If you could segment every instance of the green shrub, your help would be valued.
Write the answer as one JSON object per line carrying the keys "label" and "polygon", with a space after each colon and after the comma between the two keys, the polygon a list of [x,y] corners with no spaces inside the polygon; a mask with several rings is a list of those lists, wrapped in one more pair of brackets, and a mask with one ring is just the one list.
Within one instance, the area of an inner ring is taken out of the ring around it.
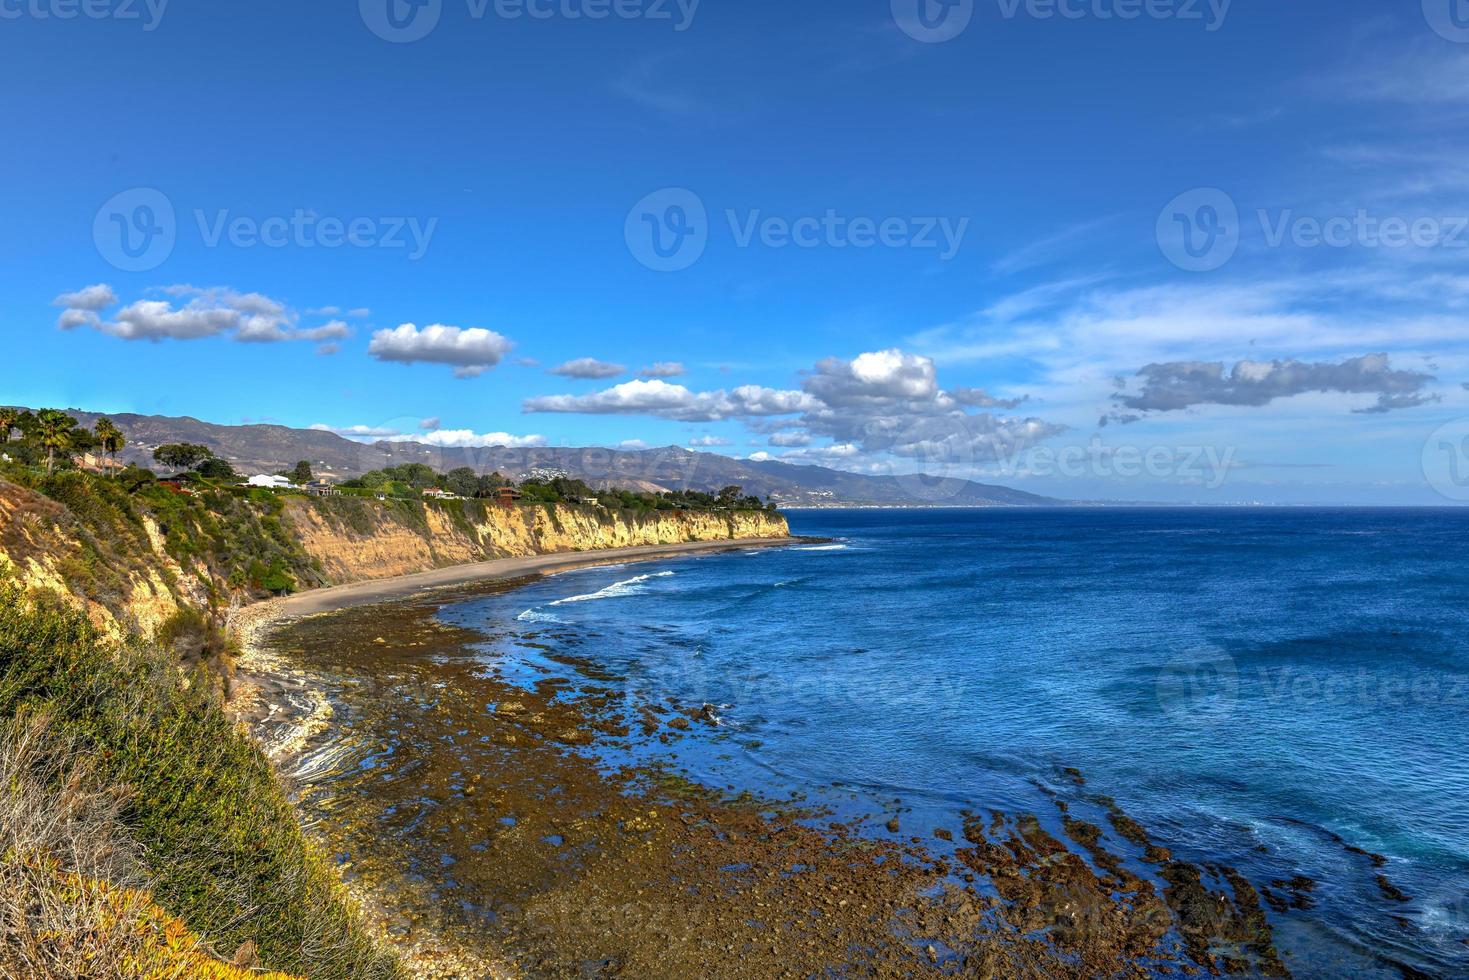
{"label": "green shrub", "polygon": [[17,587],[0,583],[0,720],[46,716],[52,733],[76,744],[95,764],[97,777],[130,793],[119,817],[141,846],[158,902],[217,949],[232,950],[253,941],[267,967],[325,980],[400,977],[396,962],[373,943],[328,866],[301,833],[295,815],[268,762],[224,713],[212,686],[181,673],[168,653],[135,642],[115,647],[102,639],[79,613],[56,604],[27,611]]}

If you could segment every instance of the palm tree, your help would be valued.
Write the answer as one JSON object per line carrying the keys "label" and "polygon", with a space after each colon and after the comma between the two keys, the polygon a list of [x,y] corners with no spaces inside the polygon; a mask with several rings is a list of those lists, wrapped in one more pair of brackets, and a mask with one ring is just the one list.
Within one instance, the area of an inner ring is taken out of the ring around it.
{"label": "palm tree", "polygon": [[46,409],[39,412],[36,417],[36,430],[38,443],[47,449],[47,474],[52,472],[56,450],[68,449],[72,442],[72,432],[76,425],[76,420],[62,411],[53,409]]}
{"label": "palm tree", "polygon": [[0,444],[6,444],[9,440],[10,432],[15,426],[19,418],[19,411],[15,409],[0,407]]}
{"label": "palm tree", "polygon": [[113,464],[112,469],[115,473],[116,454],[126,446],[126,437],[108,418],[99,418],[94,427],[94,432],[104,452],[108,454]]}

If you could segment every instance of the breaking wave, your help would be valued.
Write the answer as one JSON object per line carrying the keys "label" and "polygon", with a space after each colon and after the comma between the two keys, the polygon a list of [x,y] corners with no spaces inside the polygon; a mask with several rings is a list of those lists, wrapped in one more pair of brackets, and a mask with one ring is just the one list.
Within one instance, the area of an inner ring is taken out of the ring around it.
{"label": "breaking wave", "polygon": [[675,574],[672,570],[638,576],[614,584],[593,593],[564,598],[550,603],[552,607],[573,603],[628,596],[638,594],[644,591],[640,586],[651,579],[669,577]]}

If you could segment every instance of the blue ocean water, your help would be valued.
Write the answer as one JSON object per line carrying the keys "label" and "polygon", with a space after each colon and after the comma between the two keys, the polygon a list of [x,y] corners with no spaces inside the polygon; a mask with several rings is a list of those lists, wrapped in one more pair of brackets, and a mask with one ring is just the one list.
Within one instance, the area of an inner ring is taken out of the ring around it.
{"label": "blue ocean water", "polygon": [[[1271,913],[1279,945],[1295,976],[1469,976],[1469,561],[1469,511],[1067,509],[970,511],[816,511],[791,514],[793,532],[833,538],[833,543],[586,569],[444,608],[445,619],[484,630],[486,664],[527,682],[566,671],[569,657],[617,676],[635,698],[713,705],[722,723],[674,744],[629,748],[647,758],[664,757],[710,785],[823,799],[857,812],[901,816],[906,828],[955,827],[960,808],[1054,814],[1053,794],[1106,793],[1181,857],[1236,866],[1259,885],[1303,875],[1317,881],[1310,908]],[[1085,774],[1084,792],[1064,778],[1065,766]]]}

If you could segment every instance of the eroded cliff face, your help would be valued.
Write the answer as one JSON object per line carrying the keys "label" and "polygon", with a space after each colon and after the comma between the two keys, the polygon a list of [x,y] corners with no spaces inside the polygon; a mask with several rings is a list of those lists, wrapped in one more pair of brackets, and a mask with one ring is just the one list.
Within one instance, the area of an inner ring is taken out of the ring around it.
{"label": "eroded cliff face", "polygon": [[[692,542],[785,537],[789,532],[783,516],[762,512],[660,512],[641,515],[587,506],[504,506],[484,501],[384,502],[345,497],[322,500],[289,497],[258,514],[278,514],[283,540],[295,559],[297,588],[386,578],[453,565],[514,556]],[[140,506],[130,521],[103,521],[82,502],[78,512],[37,492],[0,480],[0,575],[14,576],[29,591],[48,591],[83,607],[96,626],[116,635],[135,630],[149,636],[184,609],[203,610],[213,603],[216,612],[248,600],[248,592],[226,582],[228,567],[167,539],[179,537],[179,515],[169,521]],[[239,561],[258,556],[241,542],[246,554],[232,556]]]}
{"label": "eroded cliff face", "polygon": [[207,602],[207,573],[201,582],[198,569],[181,567],[164,549],[156,521],[144,516],[141,534],[102,534],[78,519],[64,506],[36,493],[0,479],[0,575],[13,577],[29,592],[47,592],[83,607],[93,624],[116,637],[131,629],[149,636],[186,606],[201,607]]}
{"label": "eroded cliff face", "polygon": [[331,584],[392,577],[443,567],[504,557],[695,542],[786,537],[790,533],[784,516],[761,512],[662,512],[638,515],[585,506],[506,506],[476,501],[455,501],[425,505],[421,511],[386,507],[364,510],[364,501],[311,501],[294,499],[288,505],[286,515],[297,537]]}

